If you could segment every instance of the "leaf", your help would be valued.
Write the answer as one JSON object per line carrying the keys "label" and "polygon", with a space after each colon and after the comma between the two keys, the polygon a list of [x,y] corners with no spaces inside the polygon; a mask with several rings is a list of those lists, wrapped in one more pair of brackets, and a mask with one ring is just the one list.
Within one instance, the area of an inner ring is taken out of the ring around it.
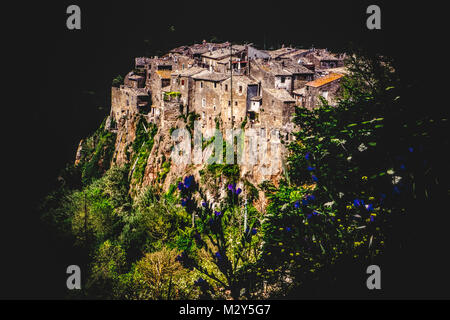
{"label": "leaf", "polygon": [[375,142],[369,142],[368,145],[371,146],[375,147],[377,143]]}

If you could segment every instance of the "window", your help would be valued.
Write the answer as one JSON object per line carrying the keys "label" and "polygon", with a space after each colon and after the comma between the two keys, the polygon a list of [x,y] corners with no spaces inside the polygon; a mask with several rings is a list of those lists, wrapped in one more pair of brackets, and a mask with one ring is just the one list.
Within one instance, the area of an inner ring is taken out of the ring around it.
{"label": "window", "polygon": [[239,86],[239,93],[242,93],[242,86]]}
{"label": "window", "polygon": [[217,84],[218,83],[214,82],[214,88],[217,88]]}
{"label": "window", "polygon": [[323,91],[322,94],[323,98],[327,99],[328,97],[328,91]]}
{"label": "window", "polygon": [[185,79],[181,80],[181,85],[185,86],[184,85],[184,80]]}
{"label": "window", "polygon": [[237,100],[236,102],[235,100],[235,106],[239,105],[238,104]]}
{"label": "window", "polygon": [[182,64],[182,68],[184,71],[185,66],[186,65]]}
{"label": "window", "polygon": [[201,80],[200,84],[200,88],[203,88],[203,82]]}
{"label": "window", "polygon": [[285,78],[283,75],[281,78],[281,83],[285,83]]}
{"label": "window", "polygon": [[225,91],[228,91],[228,86],[229,85],[225,84]]}
{"label": "window", "polygon": [[231,106],[231,102],[232,101],[228,100],[228,106]]}
{"label": "window", "polygon": [[204,97],[202,100],[202,107],[205,107],[206,105],[206,100]]}

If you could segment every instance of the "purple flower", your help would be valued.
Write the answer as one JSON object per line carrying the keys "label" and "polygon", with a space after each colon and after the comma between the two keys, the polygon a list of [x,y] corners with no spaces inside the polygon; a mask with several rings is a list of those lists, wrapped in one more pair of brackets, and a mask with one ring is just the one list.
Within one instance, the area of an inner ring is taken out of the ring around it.
{"label": "purple flower", "polygon": [[179,182],[178,185],[178,189],[181,191],[184,187],[183,183],[181,182]]}
{"label": "purple flower", "polygon": [[308,166],[307,169],[309,171],[314,171],[315,169],[315,167]]}
{"label": "purple flower", "polygon": [[218,252],[216,252],[215,255],[218,260],[221,260],[222,258],[221,254]]}
{"label": "purple flower", "polygon": [[313,181],[317,182],[318,180],[318,178],[314,175],[312,175],[312,177]]}
{"label": "purple flower", "polygon": [[219,211],[214,211],[216,216],[220,216],[221,214],[221,212]]}
{"label": "purple flower", "polygon": [[318,215],[318,212],[317,211],[313,211],[313,215]]}
{"label": "purple flower", "polygon": [[236,195],[238,195],[242,192],[241,188],[238,188],[236,191]]}
{"label": "purple flower", "polygon": [[188,190],[194,181],[194,178],[191,174],[191,176],[185,177],[184,182],[185,189],[186,187]]}
{"label": "purple flower", "polygon": [[294,206],[297,210],[298,209],[300,205],[299,201],[295,201]]}
{"label": "purple flower", "polygon": [[291,228],[290,227],[286,227],[286,231],[289,232],[291,231]]}
{"label": "purple flower", "polygon": [[252,228],[252,232],[251,230],[252,235],[255,235],[257,233],[257,229],[256,228]]}
{"label": "purple flower", "polygon": [[313,195],[307,195],[306,198],[308,201],[314,201],[315,200],[315,196]]}
{"label": "purple flower", "polygon": [[413,147],[409,147],[408,149],[411,154],[414,150]]}
{"label": "purple flower", "polygon": [[199,280],[194,281],[194,285],[202,285],[206,282],[205,281],[204,279],[200,277],[200,278],[197,279]]}
{"label": "purple flower", "polygon": [[202,206],[205,207],[207,207],[207,203],[206,202],[202,202]]}
{"label": "purple flower", "polygon": [[400,167],[401,170],[405,170],[405,165],[403,164],[401,164]]}
{"label": "purple flower", "polygon": [[308,160],[310,159],[310,152],[307,152],[305,155],[305,159]]}
{"label": "purple flower", "polygon": [[359,207],[361,204],[359,200],[357,199],[356,198],[353,202],[354,206]]}
{"label": "purple flower", "polygon": [[234,182],[233,184],[229,184],[228,186],[228,190],[233,191],[235,190],[236,186],[236,185]]}
{"label": "purple flower", "polygon": [[374,220],[374,216],[370,216],[370,221],[373,222]]}
{"label": "purple flower", "polygon": [[185,254],[184,250],[181,254],[182,255],[177,255],[177,256],[175,260],[180,262],[184,259],[185,255]]}
{"label": "purple flower", "polygon": [[302,205],[306,205],[304,206],[308,205],[308,201],[306,199],[302,199]]}
{"label": "purple flower", "polygon": [[181,204],[184,208],[186,206],[187,202],[187,200],[185,199],[181,199]]}
{"label": "purple flower", "polygon": [[310,219],[312,216],[312,214],[308,214],[307,217],[307,219]]}
{"label": "purple flower", "polygon": [[373,205],[371,204],[369,204],[365,206],[366,208],[369,212],[372,211],[373,211]]}

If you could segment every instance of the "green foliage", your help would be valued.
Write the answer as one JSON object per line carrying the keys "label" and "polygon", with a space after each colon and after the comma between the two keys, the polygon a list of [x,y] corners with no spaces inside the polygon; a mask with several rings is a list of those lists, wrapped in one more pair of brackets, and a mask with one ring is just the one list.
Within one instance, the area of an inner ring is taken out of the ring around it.
{"label": "green foliage", "polygon": [[205,199],[204,191],[195,183],[193,176],[184,178],[184,183],[180,182],[178,186],[182,198],[181,204],[189,215],[193,216],[193,224],[191,228],[186,228],[179,246],[182,245],[184,250],[178,259],[184,267],[198,271],[214,282],[214,286],[204,287],[201,292],[205,295],[217,295],[217,285],[230,290],[232,298],[240,298],[243,287],[249,295],[249,282],[243,280],[243,275],[248,276],[243,270],[247,270],[251,265],[256,263],[260,253],[261,241],[261,236],[258,232],[260,225],[260,213],[252,207],[248,210],[243,205],[243,201],[240,196],[242,190],[234,184],[229,184],[226,198],[214,207],[206,201],[202,200],[202,205],[197,205],[196,199]]}
{"label": "green foliage", "polygon": [[114,87],[118,87],[123,84],[124,80],[123,76],[119,75],[115,77],[112,81],[112,86]]}
{"label": "green foliage", "polygon": [[90,297],[115,299],[122,298],[121,294],[123,290],[121,284],[121,280],[120,275],[125,272],[126,268],[125,252],[120,245],[114,243],[107,239],[105,242],[101,244],[94,257],[89,278],[87,282],[85,291]]}
{"label": "green foliage", "polygon": [[147,124],[147,123],[144,117],[140,117],[136,126],[136,130],[135,139],[133,142],[132,147],[133,152],[132,163],[136,163],[133,173],[132,177],[136,183],[140,183],[142,181],[149,156],[154,144],[154,137],[157,132],[157,126],[152,123]]}
{"label": "green foliage", "polygon": [[288,178],[276,188],[269,184],[264,185],[270,200],[267,210],[267,222],[264,226],[265,242],[262,264],[262,276],[278,284],[288,276],[293,280],[290,284],[281,284],[278,289],[285,294],[319,276],[324,268],[329,272],[333,272],[332,266],[343,260],[369,261],[375,256],[383,252],[384,245],[394,220],[409,207],[409,203],[415,196],[413,185],[416,173],[406,168],[415,162],[411,154],[414,149],[407,130],[402,129],[398,122],[406,109],[400,98],[400,85],[389,61],[381,57],[371,58],[358,57],[349,62],[350,75],[345,78],[342,86],[343,92],[336,107],[327,105],[325,100],[318,109],[297,108],[294,121],[301,128],[296,135],[296,140],[289,145],[290,153],[288,160]]}
{"label": "green foliage", "polygon": [[79,169],[80,167],[82,181],[85,186],[94,180],[99,178],[109,169],[113,154],[114,154],[114,149],[116,138],[116,134],[105,130],[105,126],[106,118],[97,131],[90,137],[83,141],[82,145],[80,162],[78,164]]}
{"label": "green foliage", "polygon": [[169,101],[175,98],[176,99],[178,99],[181,95],[181,93],[179,92],[172,91],[174,92],[164,92],[164,98],[163,96],[164,101]]}

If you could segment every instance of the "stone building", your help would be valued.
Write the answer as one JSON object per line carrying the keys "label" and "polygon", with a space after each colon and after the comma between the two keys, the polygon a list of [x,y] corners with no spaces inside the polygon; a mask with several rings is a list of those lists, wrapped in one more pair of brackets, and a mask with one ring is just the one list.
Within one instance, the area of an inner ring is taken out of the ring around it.
{"label": "stone building", "polygon": [[192,76],[194,83],[194,90],[192,99],[193,103],[193,111],[200,115],[200,120],[202,124],[202,128],[215,128],[216,118],[220,118],[221,108],[220,100],[222,93],[222,82],[231,76],[228,74],[212,72],[205,70]]}
{"label": "stone building", "polygon": [[128,87],[137,88],[144,88],[145,84],[145,80],[146,80],[145,76],[145,72],[144,70],[141,74],[137,74],[132,71],[128,73],[124,79],[124,85]]}
{"label": "stone building", "polygon": [[222,113],[221,116],[222,122],[226,128],[239,128],[244,121],[247,115],[247,111],[250,107],[252,98],[258,95],[259,87],[257,82],[244,75],[232,75],[234,76],[223,81],[222,85],[221,106]]}
{"label": "stone building", "polygon": [[311,61],[315,66],[315,68],[320,69],[326,69],[331,68],[342,67],[344,64],[344,58],[346,58],[342,55],[336,56],[332,54],[325,49],[316,49],[307,54],[306,56],[310,62]]}
{"label": "stone building", "polygon": [[306,83],[312,81],[314,78],[314,71],[311,70],[302,65],[295,62],[291,60],[282,60],[280,63],[282,68],[292,74],[292,83],[291,88],[287,91],[291,92],[298,89],[304,87]]}
{"label": "stone building", "polygon": [[252,62],[250,68],[250,76],[254,79],[261,82],[264,88],[268,88],[285,89],[291,93],[292,87],[292,73],[282,67],[279,63],[271,61],[265,62],[261,60],[257,60]]}
{"label": "stone building", "polygon": [[185,109],[184,111],[188,114],[190,106],[193,104],[193,96],[195,80],[191,77],[203,71],[207,71],[203,68],[199,67],[191,67],[193,68],[177,70],[171,73],[171,91],[180,92],[181,96],[180,102],[184,105]]}
{"label": "stone building", "polygon": [[202,61],[201,66],[207,68],[211,71],[213,71],[225,73],[230,71],[231,67],[236,73],[243,74],[245,73],[248,61],[247,60],[247,50],[245,46],[234,45],[234,46],[221,48],[213,51],[212,50],[202,54]]}
{"label": "stone building", "polygon": [[118,88],[112,86],[111,97],[111,115],[116,122],[121,118],[135,113],[148,113],[150,110],[150,96],[148,90],[144,88],[137,88],[129,87],[122,85]]}
{"label": "stone building", "polygon": [[295,104],[295,99],[291,96],[287,90],[283,89],[274,89],[268,88],[262,90],[262,104],[259,119],[260,119],[260,123],[266,127],[277,128],[281,128],[290,122],[295,110],[294,106]]}
{"label": "stone building", "polygon": [[319,97],[324,98],[329,104],[333,105],[335,102],[335,98],[338,93],[340,87],[339,84],[343,74],[331,73],[329,75],[322,77],[310,82],[306,83],[306,89],[304,95],[305,100],[303,104],[307,108],[311,109],[318,106],[319,101]]}

